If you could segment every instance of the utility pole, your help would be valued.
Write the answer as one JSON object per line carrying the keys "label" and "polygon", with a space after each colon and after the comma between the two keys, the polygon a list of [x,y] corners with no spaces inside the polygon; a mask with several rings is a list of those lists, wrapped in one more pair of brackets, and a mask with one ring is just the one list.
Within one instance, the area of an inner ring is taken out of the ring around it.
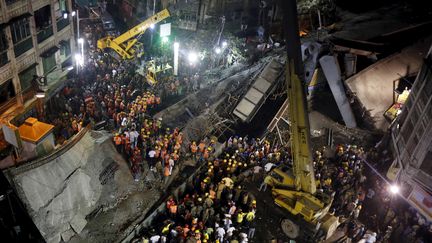
{"label": "utility pole", "polygon": [[225,16],[222,16],[221,19],[221,28],[218,34],[218,37],[216,46],[219,46],[220,44],[221,35],[224,29],[225,20]]}

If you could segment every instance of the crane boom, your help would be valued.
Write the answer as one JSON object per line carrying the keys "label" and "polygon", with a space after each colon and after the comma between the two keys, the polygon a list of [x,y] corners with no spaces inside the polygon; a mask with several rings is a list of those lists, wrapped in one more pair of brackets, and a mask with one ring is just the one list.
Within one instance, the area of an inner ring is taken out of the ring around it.
{"label": "crane boom", "polygon": [[282,165],[273,169],[266,178],[269,184],[272,185],[272,194],[277,205],[285,209],[292,215],[301,216],[301,217],[286,218],[281,221],[282,231],[292,239],[299,237],[300,228],[303,232],[303,242],[317,242],[322,238],[326,239],[333,234],[338,225],[338,218],[328,213],[334,198],[334,192],[330,195],[322,191],[317,191],[310,145],[310,130],[305,92],[305,86],[300,77],[303,77],[302,72],[302,64],[300,43],[297,16],[297,7],[296,0],[286,0],[282,2],[284,9],[284,22],[286,25],[286,46],[287,50],[286,73],[286,78],[287,94],[289,101],[290,139],[293,164],[292,170],[286,165]]}
{"label": "crane boom", "polygon": [[288,59],[287,63],[286,80],[288,89],[289,109],[289,118],[291,122],[290,130],[291,136],[291,147],[293,163],[293,172],[295,180],[295,186],[297,190],[301,190],[314,195],[316,191],[316,186],[311,154],[310,147],[309,124],[304,91],[304,87],[294,69],[294,64],[292,60]]}
{"label": "crane boom", "polygon": [[99,39],[97,43],[98,48],[102,50],[108,48],[115,50],[123,59],[133,59],[135,51],[133,48],[138,41],[136,37],[144,33],[148,28],[157,23],[169,17],[170,15],[168,10],[164,9],[156,14],[137,25],[127,31],[119,36],[115,38],[110,36]]}

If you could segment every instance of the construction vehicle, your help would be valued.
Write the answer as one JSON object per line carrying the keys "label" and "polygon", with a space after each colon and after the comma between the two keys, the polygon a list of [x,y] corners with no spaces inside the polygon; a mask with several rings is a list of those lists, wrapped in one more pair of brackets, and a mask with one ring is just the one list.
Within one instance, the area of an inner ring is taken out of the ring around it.
{"label": "construction vehicle", "polygon": [[172,66],[167,63],[166,64],[156,65],[154,60],[150,60],[152,61],[147,62],[146,75],[145,75],[147,82],[151,85],[155,85],[160,79],[160,74],[172,69]]}
{"label": "construction vehicle", "polygon": [[142,34],[149,28],[153,26],[159,22],[169,17],[170,15],[168,10],[164,9],[156,14],[117,37],[110,36],[102,38],[97,41],[97,48],[103,50],[109,48],[113,49],[123,60],[126,60],[134,58],[136,54],[140,51],[138,47],[139,42],[138,41]]}
{"label": "construction vehicle", "polygon": [[272,188],[272,195],[276,204],[286,210],[290,213],[290,217],[281,220],[282,231],[292,239],[301,238],[303,242],[319,242],[320,240],[329,238],[334,232],[339,224],[339,218],[328,213],[333,201],[334,194],[328,195],[321,192],[317,192],[310,143],[310,130],[307,110],[306,106],[305,85],[300,79],[301,75],[301,67],[300,40],[298,34],[298,30],[296,4],[295,0],[284,1],[285,6],[286,22],[289,27],[287,29],[287,59],[286,76],[287,92],[289,103],[290,139],[293,164],[292,168],[287,166],[276,167],[269,174],[266,180]]}

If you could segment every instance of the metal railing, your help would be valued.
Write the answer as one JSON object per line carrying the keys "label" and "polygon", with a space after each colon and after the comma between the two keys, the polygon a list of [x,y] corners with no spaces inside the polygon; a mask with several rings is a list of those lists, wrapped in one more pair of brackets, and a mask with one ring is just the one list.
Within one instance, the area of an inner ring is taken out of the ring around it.
{"label": "metal railing", "polygon": [[39,158],[35,158],[24,161],[19,161],[16,167],[8,168],[8,172],[13,175],[16,175],[43,165],[56,159],[64,154],[81,140],[81,139],[90,129],[89,125],[84,128],[76,134],[64,144],[59,147],[51,152],[47,155]]}
{"label": "metal railing", "polygon": [[40,43],[47,39],[51,36],[53,35],[53,25],[50,25],[45,27],[37,33],[37,42]]}
{"label": "metal railing", "polygon": [[14,44],[14,49],[15,57],[17,57],[21,55],[27,51],[33,48],[32,36],[28,36],[27,39],[23,40],[18,43]]}
{"label": "metal railing", "polygon": [[63,29],[67,26],[69,25],[69,19],[67,19],[61,18],[57,20],[57,31],[59,31]]}

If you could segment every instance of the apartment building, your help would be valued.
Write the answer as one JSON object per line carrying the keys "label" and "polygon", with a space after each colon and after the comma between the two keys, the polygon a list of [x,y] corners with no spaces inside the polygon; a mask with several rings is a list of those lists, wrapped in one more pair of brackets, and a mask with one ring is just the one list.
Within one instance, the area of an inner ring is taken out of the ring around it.
{"label": "apartment building", "polygon": [[430,220],[432,220],[432,46],[423,62],[422,67],[413,85],[408,98],[401,113],[392,125],[391,130],[394,151],[396,159],[389,171],[393,171],[397,182],[402,187],[402,194],[412,206],[416,207],[422,214]]}
{"label": "apartment building", "polygon": [[20,113],[29,111],[37,103],[32,90],[32,81],[36,76],[45,78],[49,91],[63,81],[73,66],[72,54],[75,48],[74,25],[76,20],[72,13],[72,5],[71,0],[0,0],[0,112],[3,116],[3,123],[5,113],[11,113],[7,120],[17,115],[17,109]]}

